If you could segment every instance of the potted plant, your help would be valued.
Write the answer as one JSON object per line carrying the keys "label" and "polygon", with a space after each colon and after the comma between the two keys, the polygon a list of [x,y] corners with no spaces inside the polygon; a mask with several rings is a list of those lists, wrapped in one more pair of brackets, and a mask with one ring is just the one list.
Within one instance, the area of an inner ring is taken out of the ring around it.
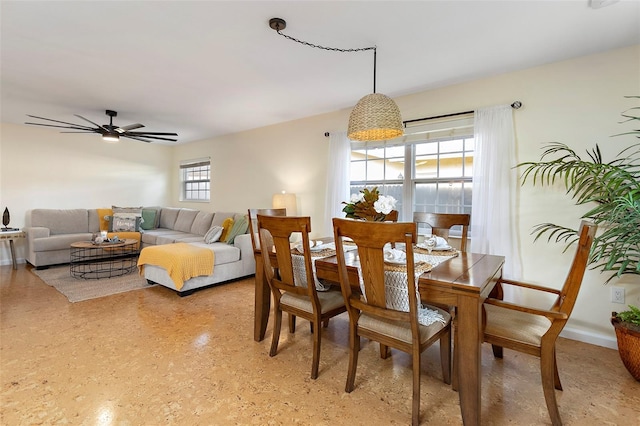
{"label": "potted plant", "polygon": [[630,310],[618,313],[614,312],[612,314],[611,322],[614,327],[616,334],[620,356],[625,366],[635,379],[640,381],[640,352],[640,308],[629,305]]}
{"label": "potted plant", "polygon": [[[581,217],[597,224],[602,231],[594,240],[590,255],[589,263],[603,272],[613,272],[604,283],[626,274],[640,275],[640,142],[636,141],[622,151],[612,161],[604,162],[598,145],[583,158],[565,144],[553,143],[546,146],[539,162],[523,162],[516,167],[523,167],[522,184],[531,179],[534,185],[550,185],[558,181],[563,182],[577,205],[594,205]],[[627,324],[634,323],[621,318],[638,318],[639,311],[634,306],[630,311],[613,315],[612,320],[617,336],[624,335],[625,339],[618,338],[618,346],[621,357],[629,355],[629,359],[622,359],[625,365],[636,379],[640,381],[640,332],[627,333]],[[543,223],[534,227],[535,240],[547,234],[547,241],[566,242],[568,247],[578,239],[577,230],[549,223]],[[622,113],[625,121],[640,122],[639,107],[634,107]],[[615,136],[630,135],[640,138],[640,129],[636,129]],[[629,341],[635,342],[636,351],[626,350]]]}

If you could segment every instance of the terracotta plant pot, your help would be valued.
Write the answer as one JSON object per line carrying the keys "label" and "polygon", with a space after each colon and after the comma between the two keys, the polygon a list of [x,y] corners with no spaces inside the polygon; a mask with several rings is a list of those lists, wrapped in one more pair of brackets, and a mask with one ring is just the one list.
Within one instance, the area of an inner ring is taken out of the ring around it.
{"label": "terracotta plant pot", "polygon": [[613,312],[612,315],[611,322],[615,329],[618,345],[618,350],[622,361],[624,365],[634,378],[638,381],[640,381],[640,330],[635,329],[638,327],[631,328],[629,323],[622,322],[617,316],[617,312]]}

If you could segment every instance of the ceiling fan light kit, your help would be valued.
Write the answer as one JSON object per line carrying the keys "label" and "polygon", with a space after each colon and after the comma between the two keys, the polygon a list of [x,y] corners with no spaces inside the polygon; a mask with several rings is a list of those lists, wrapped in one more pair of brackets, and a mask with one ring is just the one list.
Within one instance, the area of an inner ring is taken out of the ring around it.
{"label": "ceiling fan light kit", "polygon": [[341,52],[355,52],[373,50],[374,54],[373,85],[373,93],[362,98],[356,105],[350,115],[347,134],[349,139],[360,141],[377,141],[395,138],[403,134],[403,124],[398,106],[392,99],[382,94],[376,93],[376,66],[377,50],[375,46],[371,47],[352,49],[343,49],[321,46],[302,41],[282,33],[281,31],[286,28],[286,20],[279,18],[271,18],[268,25],[280,35],[292,41],[320,49]]}
{"label": "ceiling fan light kit", "polygon": [[122,127],[113,125],[113,117],[117,117],[117,112],[112,110],[105,110],[105,114],[110,117],[110,124],[100,125],[82,116],[75,114],[75,116],[91,124],[95,127],[56,120],[32,115],[27,116],[38,119],[61,124],[50,124],[29,122],[25,122],[25,124],[60,128],[74,130],[72,131],[63,131],[60,133],[99,133],[102,137],[103,141],[110,143],[115,143],[119,141],[121,136],[127,138],[149,143],[160,140],[165,141],[176,142],[178,139],[166,137],[167,136],[178,137],[177,133],[169,132],[134,132],[133,130],[145,127],[143,124],[137,123]]}

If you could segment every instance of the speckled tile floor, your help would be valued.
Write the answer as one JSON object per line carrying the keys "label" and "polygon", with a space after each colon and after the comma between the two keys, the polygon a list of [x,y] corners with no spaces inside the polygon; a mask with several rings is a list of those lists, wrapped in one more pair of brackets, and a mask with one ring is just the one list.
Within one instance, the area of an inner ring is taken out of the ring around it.
{"label": "speckled tile floor", "polygon": [[[297,332],[292,335],[283,328],[278,356],[268,357],[271,334],[271,323],[264,342],[253,342],[253,278],[202,290],[183,298],[160,286],[72,304],[53,288],[46,285],[23,264],[16,272],[9,266],[0,267],[1,333],[0,348],[0,425],[232,425],[243,424],[266,425],[386,425],[410,423],[411,381],[409,356],[394,350],[390,359],[380,360],[377,345],[363,341],[354,391],[350,395],[344,392],[347,368],[348,320],[346,314],[334,319],[324,331],[319,379],[310,380],[311,338],[306,322],[299,320]],[[560,412],[566,425],[640,425],[640,385],[625,370],[616,351],[561,338],[559,345],[558,358],[564,391],[558,393]],[[537,359],[506,350],[504,361],[494,360],[489,345],[483,345],[483,425],[539,425],[550,424],[540,383]],[[461,425],[458,395],[441,381],[437,344],[423,354],[421,424]]]}

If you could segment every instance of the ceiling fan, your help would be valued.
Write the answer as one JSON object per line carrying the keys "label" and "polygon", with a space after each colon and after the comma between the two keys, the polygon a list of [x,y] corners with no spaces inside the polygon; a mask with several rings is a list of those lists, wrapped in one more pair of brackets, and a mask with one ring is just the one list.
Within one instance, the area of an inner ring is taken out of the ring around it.
{"label": "ceiling fan", "polygon": [[110,124],[100,125],[88,119],[77,114],[75,116],[95,126],[93,127],[81,124],[77,124],[41,117],[26,114],[29,117],[68,125],[66,126],[40,123],[24,122],[26,124],[71,129],[76,131],[64,131],[60,133],[96,133],[101,134],[104,141],[109,142],[118,142],[120,137],[124,137],[144,142],[150,143],[157,140],[177,142],[177,139],[165,137],[168,136],[178,136],[177,133],[147,132],[132,131],[146,126],[142,124],[138,123],[120,127],[113,125],[113,117],[117,117],[117,112],[112,110],[106,110],[106,115],[110,117]]}

